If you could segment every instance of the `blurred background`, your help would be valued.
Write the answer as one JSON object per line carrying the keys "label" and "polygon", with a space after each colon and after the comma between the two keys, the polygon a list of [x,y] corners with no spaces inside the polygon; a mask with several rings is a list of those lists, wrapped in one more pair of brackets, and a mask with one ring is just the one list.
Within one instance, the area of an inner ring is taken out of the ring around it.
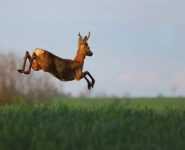
{"label": "blurred background", "polygon": [[[163,96],[185,96],[185,8],[185,0],[117,0],[70,0],[66,1],[62,0],[34,0],[30,1],[20,0],[0,0],[0,96],[9,98],[12,95],[23,95],[30,98],[59,96],[68,97],[80,97],[84,96],[93,97],[121,97],[126,96],[139,97],[144,96],[148,97]],[[86,57],[84,67],[84,71],[88,70],[96,80],[95,86],[91,92],[87,91],[87,84],[85,80],[66,82],[61,82],[48,74],[41,71],[37,72],[32,71],[29,75],[19,74],[17,71],[22,65],[26,49],[31,53],[36,48],[40,48],[45,49],[60,57],[72,59],[76,56],[77,47],[78,33],[84,36],[91,30],[91,36],[88,43],[94,54],[92,57]]]}

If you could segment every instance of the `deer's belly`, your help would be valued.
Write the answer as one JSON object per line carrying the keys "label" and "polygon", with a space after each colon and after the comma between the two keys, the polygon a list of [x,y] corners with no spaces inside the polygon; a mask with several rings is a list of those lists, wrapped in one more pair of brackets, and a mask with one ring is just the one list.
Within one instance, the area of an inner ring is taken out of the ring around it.
{"label": "deer's belly", "polygon": [[74,80],[74,78],[73,74],[69,73],[63,73],[65,72],[61,73],[62,72],[58,73],[58,72],[53,73],[55,72],[50,72],[50,76],[51,75],[57,78],[62,81],[69,81]]}
{"label": "deer's belly", "polygon": [[73,72],[62,72],[60,76],[60,80],[65,81],[69,81],[74,80],[74,77]]}

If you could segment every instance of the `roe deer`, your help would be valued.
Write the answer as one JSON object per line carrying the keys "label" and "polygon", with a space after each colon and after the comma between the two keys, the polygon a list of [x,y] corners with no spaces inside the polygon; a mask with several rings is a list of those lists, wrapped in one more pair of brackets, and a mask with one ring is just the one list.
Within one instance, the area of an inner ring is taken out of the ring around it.
{"label": "roe deer", "polygon": [[[87,81],[89,91],[94,86],[95,82],[94,78],[91,75],[88,71],[82,72],[83,68],[84,60],[86,56],[92,56],[93,54],[90,50],[90,49],[87,42],[90,36],[90,32],[83,39],[79,32],[78,37],[79,35],[78,44],[78,48],[77,53],[74,59],[73,60],[61,58],[45,50],[38,48],[36,48],[33,52],[32,57],[27,50],[24,57],[24,62],[22,68],[17,71],[25,74],[29,74],[31,70],[31,68],[36,71],[41,70],[41,69],[46,72],[48,72],[55,77],[62,81],[68,81],[75,80],[73,79],[79,80],[83,78]],[[30,63],[27,71],[25,71],[25,68],[27,57]],[[87,75],[92,79],[91,83],[86,76]]]}

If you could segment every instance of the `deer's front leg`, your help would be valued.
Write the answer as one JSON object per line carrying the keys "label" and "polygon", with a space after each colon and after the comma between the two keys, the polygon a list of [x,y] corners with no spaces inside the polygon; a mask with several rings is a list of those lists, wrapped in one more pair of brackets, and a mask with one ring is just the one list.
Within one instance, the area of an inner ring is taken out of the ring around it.
{"label": "deer's front leg", "polygon": [[93,87],[93,86],[87,78],[85,75],[84,77],[88,84],[88,88],[90,91],[91,87]]}
{"label": "deer's front leg", "polygon": [[22,68],[17,70],[18,72],[23,73],[24,73],[26,62],[27,58],[28,58],[30,62],[31,57],[28,51],[26,51],[24,58],[24,60]]}
{"label": "deer's front leg", "polygon": [[95,82],[95,80],[94,79],[88,71],[86,71],[84,72],[85,76],[87,75],[91,78],[92,82],[92,88],[94,86]]}
{"label": "deer's front leg", "polygon": [[77,69],[79,70],[76,70],[75,77],[76,80],[81,80],[79,79],[85,78],[86,82],[87,80],[88,88],[90,91],[91,87],[93,87],[92,83],[88,80],[86,76],[87,74],[87,72],[82,72],[81,69]]}

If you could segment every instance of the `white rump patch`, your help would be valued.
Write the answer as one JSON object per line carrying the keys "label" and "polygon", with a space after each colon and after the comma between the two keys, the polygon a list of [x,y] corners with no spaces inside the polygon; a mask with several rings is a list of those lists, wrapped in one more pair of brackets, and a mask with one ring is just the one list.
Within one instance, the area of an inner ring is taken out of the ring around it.
{"label": "white rump patch", "polygon": [[44,54],[44,50],[42,49],[36,48],[34,51],[34,53],[38,56]]}

